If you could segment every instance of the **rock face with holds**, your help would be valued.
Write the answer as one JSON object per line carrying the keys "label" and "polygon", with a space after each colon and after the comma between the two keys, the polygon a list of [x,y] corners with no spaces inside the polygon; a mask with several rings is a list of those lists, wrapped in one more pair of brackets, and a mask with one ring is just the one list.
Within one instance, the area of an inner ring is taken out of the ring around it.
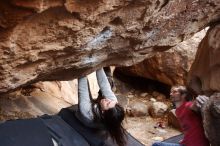
{"label": "rock face with holds", "polygon": [[137,76],[158,81],[172,86],[173,85],[180,84],[185,85],[187,80],[187,76],[191,66],[195,58],[195,55],[199,44],[205,35],[206,33],[206,29],[203,30],[197,33],[191,38],[182,42],[174,47],[168,50],[163,52],[159,52],[155,53],[155,55],[150,58],[148,58],[141,62],[132,66],[126,67],[121,67],[117,68],[117,70],[124,74],[126,74],[132,76]]}
{"label": "rock face with holds", "polygon": [[70,0],[65,1],[61,0],[28,1],[22,0],[1,0],[0,5],[0,56],[2,56],[0,60],[0,93],[6,92],[31,83],[44,80],[69,80],[90,73],[101,66],[114,65],[121,65],[125,66],[134,64],[154,55],[156,52],[166,50],[184,40],[191,37],[192,35],[211,23],[219,19],[219,5],[217,0],[210,0],[199,1],[191,0],[169,1],[140,0],[132,1],[117,0],[113,1],[109,0],[96,0],[92,1],[86,0],[82,1]]}
{"label": "rock face with holds", "polygon": [[188,83],[191,88],[198,94],[205,94],[211,97],[208,103],[202,110],[203,119],[204,123],[204,128],[206,132],[206,134],[209,139],[211,143],[211,145],[216,146],[220,145],[219,134],[220,127],[218,123],[220,122],[220,93],[219,95],[220,89],[220,57],[219,59],[220,53],[220,25],[215,25],[209,28],[209,30],[205,37],[200,44],[196,55],[196,58],[191,68],[189,77],[188,78]]}

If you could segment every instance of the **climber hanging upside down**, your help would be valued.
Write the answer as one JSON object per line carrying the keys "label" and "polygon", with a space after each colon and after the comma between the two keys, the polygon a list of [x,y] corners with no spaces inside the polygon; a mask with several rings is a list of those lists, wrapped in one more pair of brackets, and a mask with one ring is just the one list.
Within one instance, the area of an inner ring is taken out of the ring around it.
{"label": "climber hanging upside down", "polygon": [[123,128],[122,127],[122,122],[125,116],[124,109],[118,103],[118,101],[115,95],[111,89],[111,87],[105,73],[103,69],[100,69],[96,71],[97,81],[98,79],[98,84],[100,88],[99,97],[95,100],[93,100],[90,94],[89,89],[87,78],[88,77],[82,77],[78,79],[78,100],[79,102],[78,107],[78,111],[76,112],[76,116],[85,126],[93,128],[102,129],[106,129],[109,133],[112,139],[116,141],[116,143],[120,146],[124,146],[126,143],[125,132]]}

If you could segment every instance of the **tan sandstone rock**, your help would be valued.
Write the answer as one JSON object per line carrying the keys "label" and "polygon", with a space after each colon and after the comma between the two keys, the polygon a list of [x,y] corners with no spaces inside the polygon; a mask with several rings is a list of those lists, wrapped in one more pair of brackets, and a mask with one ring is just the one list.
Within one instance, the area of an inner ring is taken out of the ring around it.
{"label": "tan sandstone rock", "polygon": [[188,84],[198,93],[207,92],[220,91],[220,42],[219,37],[220,39],[220,25],[216,25],[218,26],[212,27],[210,28],[206,36],[202,41],[199,46],[196,56],[196,58],[190,70],[190,72],[188,80]]}
{"label": "tan sandstone rock", "polygon": [[164,116],[167,111],[168,107],[167,105],[162,102],[153,102],[151,106],[149,108],[149,112],[152,117],[160,117]]}
{"label": "tan sandstone rock", "polygon": [[220,144],[219,136],[220,126],[219,127],[220,119],[220,94],[214,92],[219,92],[220,90],[220,40],[219,42],[220,34],[220,25],[215,25],[211,27],[210,28],[205,37],[200,44],[196,55],[196,58],[190,70],[190,75],[188,79],[188,83],[191,88],[198,94],[205,94],[208,96],[210,96],[210,100],[208,102],[202,110],[203,119],[205,132],[211,143],[211,145],[215,146],[219,146]]}
{"label": "tan sandstone rock", "polygon": [[127,66],[141,61],[155,54],[155,52],[165,50],[192,36],[192,35],[219,18],[219,6],[217,0],[209,0],[199,1],[191,0],[169,1],[139,0],[134,1],[118,0],[111,1],[109,0],[96,0],[92,1],[88,0],[81,1],[73,0],[62,1],[56,0],[33,1],[15,0],[0,0],[0,43],[0,66],[0,93],[6,92],[38,81],[61,80],[69,80],[90,73],[100,67],[111,65],[120,65]]}
{"label": "tan sandstone rock", "polygon": [[169,85],[182,84],[186,84],[186,81],[188,73],[192,63],[193,63],[197,49],[198,46],[200,42],[205,35],[207,30],[206,29],[197,33],[191,38],[181,43],[167,51],[161,52],[156,53],[156,55],[148,59],[146,59],[142,62],[134,65],[130,67],[124,67],[118,68],[116,69],[123,73],[128,75],[137,76],[143,77],[149,79],[156,80]]}

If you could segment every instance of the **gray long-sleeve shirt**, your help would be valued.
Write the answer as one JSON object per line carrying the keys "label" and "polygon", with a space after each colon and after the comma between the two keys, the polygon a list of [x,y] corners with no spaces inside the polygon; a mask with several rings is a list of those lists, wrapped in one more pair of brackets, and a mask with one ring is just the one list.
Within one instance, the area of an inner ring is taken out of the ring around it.
{"label": "gray long-sleeve shirt", "polygon": [[[83,77],[78,79],[78,98],[79,102],[78,104],[79,108],[76,114],[77,118],[85,125],[92,128],[99,128],[104,126],[102,124],[98,122],[94,122],[94,113],[92,109],[93,108],[96,113],[96,114],[100,115],[98,108],[96,104],[94,106],[92,103],[91,98],[89,94],[89,89],[87,79],[86,77]],[[100,69],[96,71],[96,73],[98,84],[102,93],[104,97],[112,100],[116,100],[117,102],[117,99],[113,92],[112,93],[111,87],[110,85],[103,69]],[[93,105],[94,107],[92,107]]]}

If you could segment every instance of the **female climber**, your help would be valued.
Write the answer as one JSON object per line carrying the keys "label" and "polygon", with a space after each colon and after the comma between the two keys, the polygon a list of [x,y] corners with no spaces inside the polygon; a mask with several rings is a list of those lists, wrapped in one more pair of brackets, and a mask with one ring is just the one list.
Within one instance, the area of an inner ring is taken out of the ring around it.
{"label": "female climber", "polygon": [[99,87],[100,87],[99,97],[95,100],[92,99],[90,93],[88,84],[87,77],[82,77],[78,79],[78,99],[79,103],[78,106],[78,110],[76,113],[77,118],[86,126],[90,127],[91,128],[104,129],[108,131],[111,137],[118,145],[119,146],[125,146],[126,142],[126,138],[124,129],[122,127],[122,122],[125,116],[124,109],[119,105],[116,97],[112,90],[103,68],[96,71],[96,75]]}

